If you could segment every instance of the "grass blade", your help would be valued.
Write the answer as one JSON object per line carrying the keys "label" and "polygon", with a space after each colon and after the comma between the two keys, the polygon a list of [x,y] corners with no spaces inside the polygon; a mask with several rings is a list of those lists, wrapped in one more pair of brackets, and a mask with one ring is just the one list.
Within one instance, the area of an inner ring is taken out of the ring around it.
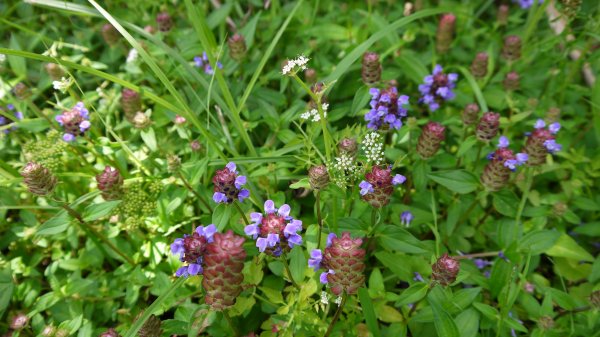
{"label": "grass blade", "polygon": [[463,67],[458,67],[459,71],[464,75],[472,89],[480,107],[481,111],[485,112],[489,111],[487,104],[479,86],[474,78],[470,72],[470,71]]}

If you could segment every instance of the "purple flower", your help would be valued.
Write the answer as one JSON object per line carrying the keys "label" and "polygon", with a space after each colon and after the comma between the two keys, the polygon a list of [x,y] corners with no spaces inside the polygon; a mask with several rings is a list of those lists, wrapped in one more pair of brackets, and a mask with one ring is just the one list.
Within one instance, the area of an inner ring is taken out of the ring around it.
{"label": "purple flower", "polygon": [[363,196],[369,193],[373,193],[374,191],[373,185],[366,181],[362,181],[359,185],[360,189],[360,194]]}
{"label": "purple flower", "polygon": [[428,105],[430,110],[433,111],[439,109],[441,103],[448,100],[452,100],[455,96],[453,90],[455,87],[455,83],[458,79],[458,75],[454,73],[447,74],[443,73],[443,69],[440,65],[436,65],[432,74],[424,77],[423,84],[419,85],[419,90],[422,95],[419,100],[419,103],[423,103]]}
{"label": "purple flower", "polygon": [[481,270],[482,269],[483,269],[487,266],[492,264],[492,263],[486,260],[482,259],[474,259],[473,261],[477,268]]}
{"label": "purple flower", "polygon": [[322,272],[320,275],[320,283],[323,284],[327,284],[328,282],[327,276],[330,274],[334,274],[335,273],[334,270],[330,269],[326,272]]}
{"label": "purple flower", "polygon": [[327,237],[326,246],[327,247],[331,246],[332,242],[333,237],[334,238],[337,238],[337,235],[334,233],[329,233]]}
{"label": "purple flower", "polygon": [[[517,2],[522,9],[529,9],[534,4],[535,0],[513,0],[513,2]],[[538,3],[541,4],[543,3],[543,0],[538,0]]]}
{"label": "purple flower", "polygon": [[546,128],[545,127],[546,125],[544,121],[545,120],[539,119],[535,122],[534,127],[536,129]]}
{"label": "purple flower", "polygon": [[75,140],[77,136],[83,135],[91,126],[89,119],[89,112],[84,106],[83,102],[78,102],[71,110],[65,111],[61,114],[55,117],[55,120],[63,127],[64,131],[63,140],[67,142],[71,142]]}
{"label": "purple flower", "polygon": [[242,188],[247,182],[247,178],[244,176],[239,174],[235,163],[230,162],[222,169],[216,171],[212,180],[215,186],[214,189],[213,200],[217,203],[233,203],[236,199],[242,202],[251,195],[250,194],[249,190]]}
{"label": "purple flower", "polygon": [[213,195],[213,200],[217,203],[226,203],[228,199],[226,195],[223,193],[219,192],[215,192]]}
{"label": "purple flower", "polygon": [[398,96],[397,88],[391,86],[381,91],[376,88],[371,88],[369,92],[371,96],[370,106],[371,110],[365,115],[365,119],[368,123],[367,127],[376,130],[384,126],[394,129],[400,129],[403,124],[402,122],[402,118],[407,116],[407,110],[409,102],[409,97],[405,95]]}
{"label": "purple flower", "polygon": [[310,254],[310,257],[308,261],[308,266],[311,268],[315,271],[319,270],[322,259],[322,251],[319,249],[313,249]]}
{"label": "purple flower", "polygon": [[297,220],[290,216],[291,209],[289,205],[285,204],[278,209],[272,200],[267,200],[264,205],[265,214],[255,212],[251,213],[250,218],[253,223],[244,228],[245,234],[256,239],[256,244],[260,252],[266,252],[274,256],[278,256],[282,254],[284,249],[290,249],[297,245],[302,245],[302,236],[298,233],[302,231],[302,221]]}
{"label": "purple flower", "polygon": [[409,211],[403,211],[401,215],[401,224],[406,225],[404,226],[408,227],[414,218],[413,214]]}
{"label": "purple flower", "polygon": [[516,155],[517,165],[521,165],[525,164],[528,160],[529,157],[528,154],[524,153],[517,153]]}
{"label": "purple flower", "polygon": [[395,185],[403,184],[406,180],[406,177],[400,174],[396,174],[393,178],[392,180],[392,184]]}
{"label": "purple flower", "polygon": [[561,150],[562,149],[562,145],[558,143],[556,143],[555,139],[549,139],[544,142],[544,146],[545,146],[549,153],[553,154]]}
{"label": "purple flower", "polygon": [[[206,52],[203,52],[202,56],[198,56],[194,57],[194,65],[199,68],[203,68],[204,72],[209,75],[212,75],[214,72],[214,70],[210,64]],[[223,66],[221,62],[217,61],[217,67],[222,70]]]}
{"label": "purple flower", "polygon": [[[11,125],[11,127],[4,130],[3,129],[3,133],[7,134],[12,130],[16,129],[16,127],[15,123],[11,120],[3,116],[0,116],[0,127],[5,126]],[[14,115],[17,120],[22,120],[23,116],[22,112],[18,111],[14,111]],[[9,103],[6,107],[9,111],[13,111],[15,109],[14,105],[10,104]]]}
{"label": "purple flower", "polygon": [[503,136],[499,137],[498,148],[507,148],[509,145],[509,141],[507,137]]}
{"label": "purple flower", "polygon": [[560,123],[556,122],[551,124],[550,124],[548,128],[549,130],[552,134],[556,134],[560,129],[561,127]]}
{"label": "purple flower", "polygon": [[423,278],[420,273],[416,272],[414,272],[414,276],[413,280],[416,281],[421,282],[425,282]]}
{"label": "purple flower", "polygon": [[177,269],[176,273],[176,277],[187,277],[202,274],[203,270],[202,266],[203,260],[203,256],[207,244],[213,241],[213,237],[216,232],[216,227],[213,223],[205,227],[203,226],[198,227],[191,235],[186,235],[182,238],[176,238],[170,247],[172,254],[179,255],[179,260],[187,264]]}
{"label": "purple flower", "polygon": [[74,141],[76,137],[72,134],[68,133],[65,133],[63,136],[63,140],[66,142],[72,142]]}

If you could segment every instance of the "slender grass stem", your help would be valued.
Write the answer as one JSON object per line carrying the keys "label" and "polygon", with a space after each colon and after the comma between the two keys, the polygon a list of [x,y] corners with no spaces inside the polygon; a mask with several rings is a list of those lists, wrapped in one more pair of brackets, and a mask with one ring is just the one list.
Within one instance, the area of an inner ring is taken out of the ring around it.
{"label": "slender grass stem", "polygon": [[198,193],[191,185],[183,175],[181,172],[178,172],[177,175],[183,183],[187,189],[193,193],[198,199],[209,211],[209,213],[212,213],[213,211],[212,207],[210,206],[203,196]]}
{"label": "slender grass stem", "polygon": [[316,193],[316,201],[317,217],[318,227],[319,225],[317,240],[317,248],[320,249],[321,247],[321,240],[323,224],[322,219],[321,209],[320,196],[321,192],[319,188]]}
{"label": "slender grass stem", "polygon": [[233,203],[235,207],[242,217],[243,220],[246,226],[250,225],[249,221],[245,213],[242,209],[238,202],[236,201],[233,202]]}
{"label": "slender grass stem", "polygon": [[298,289],[300,289],[300,288],[293,278],[289,265],[287,261],[287,254],[282,254],[281,256],[281,260],[288,275],[291,283],[292,283],[292,285]]}
{"label": "slender grass stem", "polygon": [[531,188],[533,183],[533,179],[535,171],[534,169],[530,167],[526,167],[525,171],[526,181],[525,188],[523,191],[522,197],[518,208],[515,220],[515,224],[518,226],[520,222],[523,211]]}
{"label": "slender grass stem", "polygon": [[324,336],[324,337],[328,337],[331,333],[335,324],[339,318],[342,312],[347,299],[347,295],[344,293],[342,296],[342,300],[335,313],[331,322],[328,327],[327,331]]}

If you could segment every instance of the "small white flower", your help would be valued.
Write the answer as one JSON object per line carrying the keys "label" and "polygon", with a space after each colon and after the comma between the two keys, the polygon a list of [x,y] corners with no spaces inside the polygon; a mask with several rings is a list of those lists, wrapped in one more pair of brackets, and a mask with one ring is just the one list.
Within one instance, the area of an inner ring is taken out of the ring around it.
{"label": "small white flower", "polygon": [[2,63],[6,61],[6,55],[4,54],[0,54],[0,63]]}
{"label": "small white flower", "polygon": [[283,67],[282,70],[282,74],[285,75],[291,75],[295,74],[298,70],[304,70],[307,68],[306,65],[310,59],[302,55],[295,59],[289,60],[287,62]]}
{"label": "small white flower", "polygon": [[322,291],[321,294],[321,298],[320,302],[323,304],[328,304],[329,302],[328,294],[324,291]]}
{"label": "small white flower", "polygon": [[53,88],[62,92],[63,93],[65,93],[72,83],[72,79],[70,78],[68,78],[62,77],[60,81],[53,81]]}
{"label": "small white flower", "polygon": [[128,63],[132,63],[136,61],[137,61],[139,55],[137,50],[134,48],[132,48],[129,52],[126,61]]}
{"label": "small white flower", "polygon": [[340,296],[339,296],[335,299],[334,303],[338,305],[339,306],[340,306],[342,301],[342,297]]}
{"label": "small white flower", "polygon": [[[321,118],[317,109],[312,109],[308,111],[307,111],[300,115],[300,118],[304,120],[308,120],[312,118],[313,123],[314,122],[318,122],[322,119]],[[323,117],[327,117],[327,111],[329,104],[323,102],[322,107],[323,113]]]}
{"label": "small white flower", "polygon": [[367,134],[363,140],[364,150],[365,148],[365,154],[369,163],[373,163],[379,165],[384,159],[383,147],[383,143],[380,141],[381,135],[376,132],[371,132]]}

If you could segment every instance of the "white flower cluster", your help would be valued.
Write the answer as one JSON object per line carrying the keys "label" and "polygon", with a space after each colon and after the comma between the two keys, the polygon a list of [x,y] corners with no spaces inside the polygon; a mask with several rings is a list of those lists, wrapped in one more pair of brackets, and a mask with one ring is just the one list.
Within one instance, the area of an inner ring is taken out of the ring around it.
{"label": "white flower cluster", "polygon": [[340,306],[342,301],[342,297],[340,296],[338,296],[334,301],[334,303],[338,305],[339,306]]}
{"label": "white flower cluster", "polygon": [[4,54],[0,54],[0,63],[1,63],[5,62],[6,58],[6,55]]}
{"label": "white flower cluster", "polygon": [[62,92],[63,93],[65,93],[72,83],[72,79],[70,78],[68,78],[62,77],[60,81],[53,81],[53,88]]}
{"label": "white flower cluster", "polygon": [[346,153],[342,153],[339,157],[336,157],[334,162],[326,166],[332,168],[330,171],[330,175],[333,182],[337,185],[342,188],[346,188],[349,183],[350,183],[350,179],[354,179],[358,178],[361,174],[361,166],[357,165],[357,162],[355,158],[350,156]]}
{"label": "white flower cluster", "polygon": [[381,135],[376,132],[371,132],[367,134],[363,140],[363,147],[365,150],[365,154],[367,158],[367,162],[379,165],[384,159],[383,147],[383,143],[380,141]]}
{"label": "white flower cluster", "polygon": [[129,52],[127,57],[126,59],[126,63],[132,63],[136,61],[137,61],[139,55],[138,51],[134,48],[132,48]]}
{"label": "white flower cluster", "polygon": [[[312,119],[313,122],[318,122],[322,119],[321,118],[317,109],[315,108],[312,109],[301,114],[300,118],[304,120],[307,120]],[[327,116],[327,112],[329,105],[328,103],[323,103],[322,105],[323,115],[325,119]]]}
{"label": "white flower cluster", "polygon": [[327,293],[328,292],[322,291],[321,293],[321,297],[320,302],[323,304],[328,304],[329,302],[329,297]]}
{"label": "white flower cluster", "polygon": [[286,64],[283,66],[282,71],[283,75],[291,75],[292,71],[297,70],[297,68],[304,70],[307,68],[306,65],[310,59],[302,55],[301,55],[297,58],[292,60],[288,60]]}

